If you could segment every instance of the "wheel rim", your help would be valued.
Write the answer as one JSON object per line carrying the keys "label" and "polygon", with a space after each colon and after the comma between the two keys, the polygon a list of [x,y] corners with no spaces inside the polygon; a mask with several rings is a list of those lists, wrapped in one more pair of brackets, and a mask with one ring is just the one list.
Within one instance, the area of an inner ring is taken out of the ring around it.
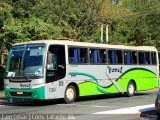
{"label": "wheel rim", "polygon": [[66,96],[68,100],[72,100],[74,97],[74,90],[72,88],[68,88],[66,92]]}
{"label": "wheel rim", "polygon": [[134,86],[131,84],[130,83],[128,90],[130,94],[133,94],[134,92]]}

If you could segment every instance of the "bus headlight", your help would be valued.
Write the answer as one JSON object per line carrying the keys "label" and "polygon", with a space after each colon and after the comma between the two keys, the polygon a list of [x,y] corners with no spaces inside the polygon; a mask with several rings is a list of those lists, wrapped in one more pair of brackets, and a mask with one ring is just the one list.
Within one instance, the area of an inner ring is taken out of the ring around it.
{"label": "bus headlight", "polygon": [[32,85],[33,90],[35,88],[39,88],[45,85],[43,84],[36,84]]}

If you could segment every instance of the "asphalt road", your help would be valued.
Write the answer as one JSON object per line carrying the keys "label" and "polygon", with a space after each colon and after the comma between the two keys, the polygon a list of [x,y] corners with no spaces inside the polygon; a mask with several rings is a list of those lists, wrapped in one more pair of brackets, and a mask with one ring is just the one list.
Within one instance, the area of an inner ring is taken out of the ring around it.
{"label": "asphalt road", "polygon": [[[33,120],[42,119],[40,120],[46,119],[50,120],[57,119],[57,120],[64,119],[87,120],[111,120],[109,119],[116,120],[150,120],[150,119],[154,120],[158,120],[157,116],[153,107],[149,107],[153,105],[155,101],[156,95],[158,91],[148,91],[146,92],[142,92],[138,93],[133,97],[124,97],[124,95],[117,94],[111,95],[107,95],[93,96],[80,98],[75,102],[72,104],[66,104],[61,100],[53,100],[47,101],[44,103],[36,103],[32,101],[26,101],[15,103],[10,103],[6,100],[0,100],[0,118],[4,120],[18,119],[19,120],[29,120],[27,119]],[[147,106],[147,108],[142,111],[139,111],[137,114],[134,110],[141,107],[138,106]],[[118,110],[121,113],[117,113]]]}

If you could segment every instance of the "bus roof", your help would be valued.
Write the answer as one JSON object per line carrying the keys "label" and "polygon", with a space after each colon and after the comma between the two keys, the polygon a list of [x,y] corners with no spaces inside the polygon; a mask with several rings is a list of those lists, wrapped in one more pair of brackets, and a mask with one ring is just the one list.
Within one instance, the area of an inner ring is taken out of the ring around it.
{"label": "bus roof", "polygon": [[63,39],[57,40],[58,39],[54,40],[39,40],[24,42],[14,44],[13,46],[16,45],[30,44],[34,44],[43,43],[50,45],[51,44],[61,44],[71,46],[90,47],[105,48],[121,49],[135,50],[139,50],[152,51],[157,51],[157,49],[153,46],[133,46],[117,45],[106,44],[94,43],[80,42],[76,42],[72,40],[65,40],[67,39],[61,40]]}

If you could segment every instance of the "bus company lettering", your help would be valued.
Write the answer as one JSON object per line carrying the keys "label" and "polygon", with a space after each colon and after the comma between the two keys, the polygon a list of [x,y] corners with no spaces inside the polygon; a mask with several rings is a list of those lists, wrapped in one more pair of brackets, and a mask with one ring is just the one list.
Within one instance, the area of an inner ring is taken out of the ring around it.
{"label": "bus company lettering", "polygon": [[118,73],[122,73],[122,68],[123,70],[122,66],[118,68],[113,68],[109,66],[107,66],[107,69],[109,73],[118,72]]}
{"label": "bus company lettering", "polygon": [[30,88],[30,84],[20,84],[20,87],[23,88]]}

